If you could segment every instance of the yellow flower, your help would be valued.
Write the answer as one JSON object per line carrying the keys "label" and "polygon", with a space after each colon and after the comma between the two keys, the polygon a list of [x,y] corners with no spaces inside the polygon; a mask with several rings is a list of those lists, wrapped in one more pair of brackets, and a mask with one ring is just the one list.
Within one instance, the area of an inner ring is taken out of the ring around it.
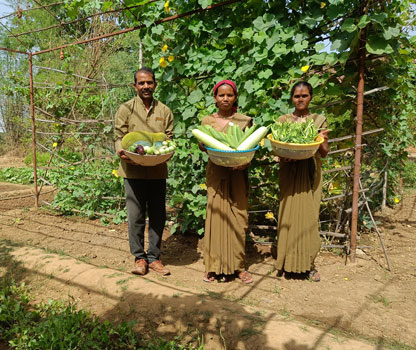
{"label": "yellow flower", "polygon": [[168,61],[171,62],[173,62],[174,58],[175,57],[171,55],[171,56],[168,57]]}
{"label": "yellow flower", "polygon": [[75,170],[75,168],[74,167],[70,167],[70,170]]}
{"label": "yellow flower", "polygon": [[268,211],[265,215],[265,218],[269,220],[274,220],[275,218],[273,212]]}
{"label": "yellow flower", "polygon": [[169,0],[167,0],[164,5],[165,12],[168,13],[170,12],[169,4]]}
{"label": "yellow flower", "polygon": [[395,197],[397,198],[394,198],[394,202],[397,203],[401,202],[400,201],[399,198]]}
{"label": "yellow flower", "polygon": [[118,170],[114,169],[112,172],[112,173],[117,179],[119,177],[118,172]]}
{"label": "yellow flower", "polygon": [[326,7],[326,3],[325,2],[321,2],[320,6],[321,8],[322,10],[322,8]]}
{"label": "yellow flower", "polygon": [[346,281],[350,280],[346,277],[344,277],[344,280]]}
{"label": "yellow flower", "polygon": [[58,142],[54,142],[52,146],[55,148],[56,148],[58,144],[56,143]]}
{"label": "yellow flower", "polygon": [[55,123],[55,126],[58,127],[59,127],[60,124],[59,123]]}
{"label": "yellow flower", "polygon": [[159,63],[161,67],[166,68],[167,66],[167,62],[164,57],[162,57],[159,59]]}
{"label": "yellow flower", "polygon": [[162,47],[162,51],[165,52],[168,50],[168,46],[166,44]]}
{"label": "yellow flower", "polygon": [[304,65],[306,66],[302,66],[301,69],[302,72],[305,73],[309,70],[310,66],[308,65]]}
{"label": "yellow flower", "polygon": [[207,190],[207,187],[205,183],[203,183],[199,185],[202,190]]}

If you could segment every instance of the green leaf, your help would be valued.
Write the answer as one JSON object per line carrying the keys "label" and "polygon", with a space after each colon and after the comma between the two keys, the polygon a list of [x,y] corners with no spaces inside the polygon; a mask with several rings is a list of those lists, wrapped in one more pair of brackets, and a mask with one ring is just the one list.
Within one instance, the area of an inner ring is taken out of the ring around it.
{"label": "green leaf", "polygon": [[357,27],[354,22],[354,19],[350,18],[349,18],[345,20],[341,26],[341,31],[345,31],[349,33],[350,33],[354,32],[357,28]]}
{"label": "green leaf", "polygon": [[[183,118],[181,119],[185,120],[191,118],[193,118],[197,112],[197,109],[194,107],[190,107],[183,112],[182,116]],[[176,131],[175,129],[175,133],[179,133]],[[176,130],[176,127],[175,128]]]}
{"label": "green leaf", "polygon": [[255,34],[253,38],[254,41],[260,44],[267,39],[267,36],[265,32],[264,31],[260,31],[260,32]]}
{"label": "green leaf", "polygon": [[371,21],[376,22],[380,24],[384,24],[383,23],[388,17],[386,13],[382,12],[383,13],[372,14],[371,19]]}
{"label": "green leaf", "polygon": [[369,22],[370,24],[370,19],[367,15],[363,15],[360,19],[357,25],[360,29],[364,28]]}
{"label": "green leaf", "polygon": [[372,35],[368,37],[366,45],[366,48],[368,52],[373,54],[380,55],[385,53],[389,54],[393,52],[393,50],[387,41],[383,38],[379,36],[375,35]]}
{"label": "green leaf", "polygon": [[314,88],[318,86],[320,81],[320,77],[316,74],[312,76],[308,81],[312,86]]}
{"label": "green leaf", "polygon": [[327,11],[328,18],[332,20],[337,18],[345,14],[345,7],[341,5],[330,5]]}
{"label": "green leaf", "polygon": [[204,93],[199,89],[192,91],[190,95],[188,96],[187,101],[191,104],[195,104],[197,102],[201,101],[204,96]]}
{"label": "green leaf", "polygon": [[305,25],[309,28],[311,29],[315,27],[318,22],[315,18],[307,16],[306,16],[300,20],[300,23]]}
{"label": "green leaf", "polygon": [[198,4],[199,3],[201,7],[205,9],[207,7],[212,4],[212,0],[198,0]]}
{"label": "green leaf", "polygon": [[267,58],[268,54],[268,50],[266,49],[265,49],[261,52],[256,52],[253,57],[254,57],[257,62],[262,60],[266,58]]}
{"label": "green leaf", "polygon": [[261,71],[259,74],[259,78],[262,79],[266,80],[273,74],[272,70],[268,69],[264,70],[266,71]]}
{"label": "green leaf", "polygon": [[386,40],[389,40],[400,35],[400,31],[399,27],[393,28],[395,27],[389,27],[384,31],[383,36]]}
{"label": "green leaf", "polygon": [[286,54],[288,51],[285,44],[276,44],[273,48],[272,50],[274,54],[280,56],[278,55]]}

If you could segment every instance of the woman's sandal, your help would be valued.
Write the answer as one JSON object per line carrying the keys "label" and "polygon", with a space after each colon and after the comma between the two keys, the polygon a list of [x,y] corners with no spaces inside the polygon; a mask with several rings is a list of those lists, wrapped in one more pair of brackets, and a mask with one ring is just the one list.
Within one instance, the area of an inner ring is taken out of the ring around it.
{"label": "woman's sandal", "polygon": [[205,272],[203,277],[203,281],[207,283],[209,283],[214,282],[216,278],[216,274],[213,272]]}
{"label": "woman's sandal", "polygon": [[320,275],[317,271],[317,270],[314,269],[309,272],[309,280],[313,282],[319,282],[320,280]]}
{"label": "woman's sandal", "polygon": [[243,271],[243,272],[238,273],[238,277],[241,281],[241,282],[245,284],[249,284],[253,282],[253,279],[251,274],[247,271]]}

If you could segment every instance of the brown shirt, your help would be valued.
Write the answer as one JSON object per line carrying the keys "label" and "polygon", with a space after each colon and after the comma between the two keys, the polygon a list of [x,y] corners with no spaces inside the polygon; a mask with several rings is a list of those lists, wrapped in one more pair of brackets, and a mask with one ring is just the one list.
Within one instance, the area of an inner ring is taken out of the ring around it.
{"label": "brown shirt", "polygon": [[[171,140],[173,136],[173,125],[174,121],[172,112],[168,107],[159,101],[154,99],[148,113],[141,98],[137,96],[126,102],[120,106],[115,116],[115,148],[117,152],[122,149],[121,144],[121,140],[127,133],[135,131],[158,132],[164,132]],[[166,179],[168,174],[166,163],[151,167],[146,167],[138,165],[127,164],[124,160],[120,160],[120,164],[118,172],[119,176],[126,178],[145,179]]]}

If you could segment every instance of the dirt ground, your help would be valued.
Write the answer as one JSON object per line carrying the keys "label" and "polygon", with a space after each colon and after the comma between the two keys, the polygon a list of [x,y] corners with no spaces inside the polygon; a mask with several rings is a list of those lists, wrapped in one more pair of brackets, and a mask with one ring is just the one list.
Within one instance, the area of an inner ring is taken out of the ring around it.
{"label": "dirt ground", "polygon": [[[217,344],[227,344],[227,349],[360,349],[364,346],[345,343],[345,339],[368,339],[380,349],[410,349],[416,346],[416,248],[415,240],[416,226],[416,190],[409,191],[397,206],[376,215],[393,269],[389,272],[376,234],[366,235],[366,244],[371,245],[371,250],[359,251],[356,264],[349,263],[344,256],[322,250],[317,260],[317,266],[321,275],[321,282],[315,283],[304,280],[277,278],[268,248],[251,243],[247,244],[247,265],[255,280],[252,285],[243,285],[237,281],[207,284],[203,282],[202,242],[195,236],[171,235],[166,229],[162,246],[162,259],[172,272],[172,276],[162,277],[149,273],[145,278],[128,274],[134,261],[129,251],[126,224],[103,226],[100,222],[74,217],[64,217],[41,208],[33,209],[33,198],[7,199],[31,193],[32,187],[0,183],[0,241],[5,249],[17,244],[21,246],[14,249],[13,257],[29,271],[22,275],[36,291],[37,301],[53,298],[73,298],[82,306],[105,318],[118,321],[122,320],[145,319],[147,324],[140,330],[145,334],[172,337],[178,333],[178,326],[185,335],[187,330],[199,329],[211,349],[226,348]],[[270,342],[277,344],[275,337],[281,332],[288,332],[289,321],[296,324],[292,330],[292,337],[278,347],[271,347]],[[321,342],[315,327],[323,331],[319,334],[331,335],[331,342]],[[307,338],[309,333],[313,342],[309,345],[299,339]],[[111,287],[104,282],[105,277],[114,282]],[[48,263],[56,268],[52,272],[47,270]],[[383,347],[387,344],[398,343],[397,347]],[[81,266],[87,266],[89,273],[84,273]]]}

